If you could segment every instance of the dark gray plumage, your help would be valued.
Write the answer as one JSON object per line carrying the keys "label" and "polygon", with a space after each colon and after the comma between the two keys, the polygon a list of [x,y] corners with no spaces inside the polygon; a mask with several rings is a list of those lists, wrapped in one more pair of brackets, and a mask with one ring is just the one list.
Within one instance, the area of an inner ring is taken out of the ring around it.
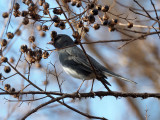
{"label": "dark gray plumage", "polygon": [[[50,44],[54,45],[55,48],[58,49],[59,58],[60,62],[62,65],[65,72],[76,78],[82,79],[84,80],[95,79],[95,78],[100,81],[101,81],[104,86],[107,87],[106,84],[109,85],[111,84],[107,81],[106,80],[107,76],[111,76],[114,77],[127,81],[135,83],[136,82],[127,79],[119,75],[114,73],[103,66],[90,56],[88,55],[89,58],[92,64],[93,65],[96,72],[96,77],[93,70],[86,56],[82,50],[76,46],[73,46],[74,44],[73,40],[67,35],[63,34],[59,34],[54,40],[49,43]],[[73,47],[68,47],[68,46],[72,46]]]}

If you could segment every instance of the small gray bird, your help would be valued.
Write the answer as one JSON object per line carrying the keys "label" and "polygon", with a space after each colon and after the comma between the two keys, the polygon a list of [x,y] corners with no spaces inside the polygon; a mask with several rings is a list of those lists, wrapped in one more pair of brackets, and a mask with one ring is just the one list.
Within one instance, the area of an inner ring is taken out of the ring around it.
{"label": "small gray bird", "polygon": [[[90,56],[88,55],[89,60],[90,58],[90,62],[88,60],[85,54],[81,49],[76,46],[74,46],[74,42],[68,35],[62,34],[60,34],[56,36],[56,38],[52,41],[47,44],[52,44],[58,51],[60,63],[61,63],[63,68],[65,72],[72,76],[76,78],[85,80],[96,79],[100,81],[105,87],[108,91],[108,86],[106,85],[110,85],[111,86],[109,82],[107,81],[106,80],[107,76],[111,76],[116,78],[134,83],[136,82],[127,79],[109,70],[103,66]],[[94,66],[94,71],[93,69]],[[91,62],[91,64],[89,63]],[[92,66],[90,65],[92,64]],[[96,71],[96,75],[95,73]]]}

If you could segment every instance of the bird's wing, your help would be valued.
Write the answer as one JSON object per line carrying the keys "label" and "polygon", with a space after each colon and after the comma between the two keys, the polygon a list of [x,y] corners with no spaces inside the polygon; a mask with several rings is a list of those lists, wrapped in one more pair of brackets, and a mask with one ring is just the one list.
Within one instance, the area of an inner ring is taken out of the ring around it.
{"label": "bird's wing", "polygon": [[[72,56],[73,56],[73,59],[80,64],[84,65],[85,66],[89,69],[92,70],[91,64],[89,62],[86,56],[82,50],[76,46],[72,47],[72,49],[69,48],[65,51]],[[101,68],[105,69],[105,67],[104,67],[100,64],[94,59],[90,56],[88,55],[89,58],[94,68],[97,72],[100,71],[101,71],[103,70],[99,68]]]}

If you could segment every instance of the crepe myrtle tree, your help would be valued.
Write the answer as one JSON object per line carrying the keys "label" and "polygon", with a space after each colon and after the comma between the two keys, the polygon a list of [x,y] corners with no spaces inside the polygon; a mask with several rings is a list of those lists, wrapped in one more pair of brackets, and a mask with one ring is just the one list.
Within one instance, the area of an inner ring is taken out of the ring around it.
{"label": "crepe myrtle tree", "polygon": [[[1,37],[0,42],[1,46],[0,53],[0,95],[2,115],[0,119],[48,119],[99,119],[103,120],[112,119],[139,119],[144,120],[149,118],[156,119],[160,116],[156,114],[152,115],[154,109],[146,107],[152,102],[151,96],[155,99],[160,98],[159,87],[159,73],[160,69],[159,52],[160,48],[159,43],[160,33],[159,29],[160,25],[159,14],[159,1],[147,0],[146,1],[127,0],[122,1],[120,0],[50,0],[8,0],[4,1],[0,1],[1,11]],[[62,68],[57,61],[57,53],[58,49],[54,49],[53,47],[46,44],[51,41],[53,42],[57,35],[62,33],[69,35],[73,38],[75,43],[72,47],[76,45],[81,48],[89,62],[93,70],[95,69],[92,65],[87,54],[89,52],[99,59],[101,63],[113,71],[119,72],[139,84],[127,83],[117,79],[113,80],[107,79],[111,81],[112,86],[108,86],[108,91],[95,80],[86,81],[81,87],[80,81],[76,80],[63,72]],[[130,116],[123,116],[127,108],[131,111]],[[120,105],[125,101],[126,109]],[[145,108],[139,106],[144,106],[144,102],[146,99]],[[104,103],[101,108],[97,105]],[[102,117],[101,113],[106,111]],[[79,93],[76,92],[79,86]],[[155,111],[159,114],[159,109]],[[151,105],[157,104],[156,102]],[[115,117],[117,114],[118,118]],[[113,104],[113,99],[115,100]],[[114,115],[109,115],[111,113]]]}

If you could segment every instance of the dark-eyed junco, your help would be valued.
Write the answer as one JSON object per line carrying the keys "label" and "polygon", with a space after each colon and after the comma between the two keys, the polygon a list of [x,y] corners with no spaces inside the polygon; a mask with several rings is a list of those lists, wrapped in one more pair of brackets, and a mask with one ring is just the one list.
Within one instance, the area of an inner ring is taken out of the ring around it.
{"label": "dark-eyed junco", "polygon": [[[127,79],[109,70],[103,66],[90,56],[88,55],[89,60],[90,58],[90,62],[88,60],[86,56],[82,50],[75,45],[74,47],[74,42],[68,35],[62,34],[60,34],[56,36],[53,41],[52,41],[47,44],[52,44],[58,51],[60,63],[61,63],[63,68],[65,72],[74,77],[80,79],[85,80],[96,79],[102,82],[103,85],[108,89],[107,85],[109,85],[111,86],[109,82],[107,81],[106,80],[107,76],[111,76],[116,78],[134,83],[136,82]],[[94,71],[93,69],[94,66]],[[96,71],[96,76],[95,74]],[[91,64],[89,63],[91,62]],[[90,65],[92,64],[92,66]]]}

